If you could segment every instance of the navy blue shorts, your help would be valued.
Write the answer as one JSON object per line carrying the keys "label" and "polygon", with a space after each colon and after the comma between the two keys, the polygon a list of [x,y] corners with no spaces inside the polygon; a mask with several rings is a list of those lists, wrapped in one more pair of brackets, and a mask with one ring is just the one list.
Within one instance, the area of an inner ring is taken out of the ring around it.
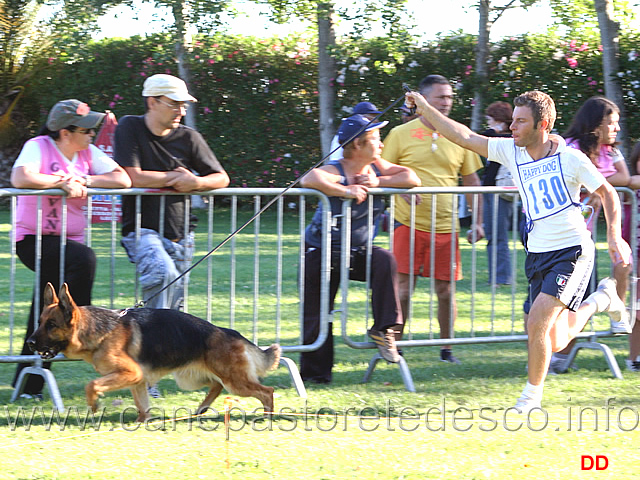
{"label": "navy blue shorts", "polygon": [[595,247],[587,243],[586,245],[580,245],[549,252],[537,253],[529,252],[525,263],[525,270],[529,283],[529,295],[530,305],[534,302],[539,293],[542,292],[558,299],[571,310],[575,311],[581,303],[588,287],[594,263]]}

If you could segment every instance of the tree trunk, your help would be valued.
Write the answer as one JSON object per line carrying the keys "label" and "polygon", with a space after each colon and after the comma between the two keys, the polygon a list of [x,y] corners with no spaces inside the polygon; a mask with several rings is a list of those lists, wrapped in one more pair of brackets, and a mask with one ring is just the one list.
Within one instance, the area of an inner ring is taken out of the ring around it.
{"label": "tree trunk", "polygon": [[603,47],[603,72],[605,92],[606,97],[616,103],[620,110],[620,131],[618,139],[622,144],[622,151],[626,158],[630,152],[630,143],[628,134],[622,89],[617,74],[619,70],[619,23],[613,20],[613,0],[596,0],[594,2],[599,24],[602,47]]}
{"label": "tree trunk", "polygon": [[479,12],[479,21],[478,40],[476,46],[475,78],[474,93],[474,102],[470,128],[477,132],[481,130],[483,123],[485,103],[485,97],[484,95],[488,81],[487,63],[489,48],[489,39],[492,23],[489,19],[490,4],[490,0],[480,0],[478,8]]}
{"label": "tree trunk", "polygon": [[[176,58],[178,69],[178,75],[187,85],[191,92],[191,71],[185,54],[192,48],[192,39],[189,31],[191,23],[190,18],[190,6],[187,0],[176,0],[172,7],[175,21],[176,31],[176,42],[175,46]],[[185,118],[185,124],[190,127],[196,129],[195,109],[190,107],[187,111]]]}
{"label": "tree trunk", "polygon": [[335,61],[329,49],[335,45],[335,35],[333,21],[333,5],[330,3],[319,3],[317,9],[319,65],[318,87],[319,97],[319,127],[322,155],[326,156],[330,151],[331,140],[335,132],[334,121],[334,112],[335,94],[334,83],[336,75]]}

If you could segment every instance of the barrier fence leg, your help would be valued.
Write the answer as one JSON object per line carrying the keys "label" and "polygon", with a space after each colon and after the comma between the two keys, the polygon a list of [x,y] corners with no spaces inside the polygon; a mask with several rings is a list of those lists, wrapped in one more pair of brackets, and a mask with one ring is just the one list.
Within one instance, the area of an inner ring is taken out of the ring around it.
{"label": "barrier fence leg", "polygon": [[54,406],[59,411],[64,411],[64,406],[55,377],[51,371],[36,365],[34,366],[25,367],[20,373],[10,401],[13,402],[22,394],[27,380],[30,375],[39,375],[43,378],[47,387]]}
{"label": "barrier fence leg", "polygon": [[302,380],[297,366],[295,362],[289,358],[285,357],[280,357],[280,363],[287,367],[289,371],[290,377],[293,384],[300,398],[307,398],[306,388]]}
{"label": "barrier fence leg", "polygon": [[586,342],[580,342],[576,343],[567,358],[562,368],[568,368],[571,364],[576,356],[578,351],[582,348],[597,350],[599,350],[603,353],[609,367],[615,379],[623,379],[623,377],[617,362],[610,348],[606,345],[595,341],[595,338],[590,338],[590,340]]}
{"label": "barrier fence leg", "polygon": [[[406,390],[410,392],[415,393],[415,387],[413,382],[411,373],[405,360],[404,357],[401,356],[398,364],[400,371],[404,384]],[[370,379],[372,374],[375,369],[376,365],[379,361],[384,360],[382,356],[378,353],[375,353],[371,359],[367,370],[364,375],[362,383],[367,383]]]}

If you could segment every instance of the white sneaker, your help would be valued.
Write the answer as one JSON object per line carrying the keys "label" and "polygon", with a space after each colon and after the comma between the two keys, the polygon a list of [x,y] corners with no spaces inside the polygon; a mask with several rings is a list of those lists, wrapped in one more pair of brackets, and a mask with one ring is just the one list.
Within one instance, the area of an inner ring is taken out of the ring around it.
{"label": "white sneaker", "polygon": [[162,395],[157,387],[157,385],[149,385],[147,391],[148,389],[148,394],[153,398],[162,398]]}
{"label": "white sneaker", "polygon": [[604,311],[609,314],[610,320],[611,332],[615,334],[630,334],[632,330],[632,326],[630,323],[630,316],[623,301],[619,297],[616,290],[616,280],[608,277],[600,281],[596,289],[604,293],[609,297],[610,301],[608,308]]}
{"label": "white sneaker", "polygon": [[578,370],[577,366],[573,362],[569,365],[566,365],[568,355],[553,353],[548,370],[548,374],[554,375],[559,374],[563,374],[568,373],[569,370]]}
{"label": "white sneaker", "polygon": [[515,408],[520,414],[528,414],[532,410],[536,408],[541,408],[541,403],[540,399],[532,399],[528,397],[522,396],[516,401]]}
{"label": "white sneaker", "polygon": [[640,361],[627,359],[625,361],[627,370],[634,372],[640,372]]}

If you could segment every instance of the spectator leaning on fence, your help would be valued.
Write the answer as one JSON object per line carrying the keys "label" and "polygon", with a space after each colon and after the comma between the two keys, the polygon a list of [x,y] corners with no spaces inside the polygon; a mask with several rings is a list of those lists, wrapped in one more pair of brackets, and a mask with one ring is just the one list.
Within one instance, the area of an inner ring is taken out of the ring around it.
{"label": "spectator leaning on fence", "polygon": [[[568,147],[576,148],[584,153],[612,186],[617,187],[628,187],[630,176],[626,162],[621,152],[616,145],[617,134],[620,130],[619,123],[619,109],[615,103],[602,96],[595,96],[586,100],[575,114],[568,129],[563,135]],[[616,290],[620,298],[626,303],[626,298],[632,267],[631,263],[626,264],[619,263],[612,265],[613,277],[616,281]],[[601,209],[599,197],[584,194],[580,197],[584,203],[588,205],[587,227],[592,235]],[[575,338],[567,347],[560,352],[554,352],[550,364],[549,371],[553,373],[566,373],[566,360],[575,343]],[[627,212],[622,221],[622,236],[629,243],[630,235],[630,219],[626,218],[632,212]],[[595,278],[597,272],[595,266],[591,277]]]}
{"label": "spectator leaning on fence", "polygon": [[[91,111],[87,104],[74,99],[60,101],[51,109],[46,124],[40,135],[26,142],[13,167],[10,183],[16,188],[35,189],[62,189],[66,192],[67,218],[67,234],[64,258],[64,278],[79,305],[89,305],[96,264],[96,258],[93,250],[84,244],[84,235],[87,219],[83,209],[87,204],[87,187],[110,188],[129,188],[131,183],[124,170],[99,149],[92,145],[92,139],[105,114]],[[41,200],[42,218],[42,235],[39,289],[39,308],[43,309],[45,285],[50,281],[58,291],[60,276],[60,263],[62,208],[63,201],[61,196],[42,196]],[[19,196],[18,200],[15,230],[17,255],[28,268],[35,271],[37,258],[37,214],[38,196]],[[24,388],[24,395],[40,395],[44,383],[42,377],[31,374]],[[34,300],[31,306],[25,339],[34,331],[34,322],[41,312],[35,312],[35,291]],[[26,364],[19,364],[13,381],[14,387],[18,375]],[[25,342],[21,354],[31,353]]]}
{"label": "spectator leaning on fence", "polygon": [[[628,370],[636,372],[640,372],[640,322],[640,309],[637,308],[640,301],[638,301],[636,307],[636,321],[629,339],[629,356],[626,360],[626,365]],[[640,205],[640,141],[634,147],[629,157],[630,165],[633,165],[637,174],[630,177],[629,188],[636,189],[636,197],[639,207]],[[637,226],[637,230],[630,233],[635,236],[637,241],[636,245],[640,245],[640,222]],[[640,263],[640,248],[637,249],[635,261]],[[640,299],[640,282],[637,283],[637,291],[639,295],[637,298]],[[636,214],[640,215],[640,208]]]}
{"label": "spectator leaning on fence", "polygon": [[[451,194],[437,195],[435,225],[431,225],[432,195],[425,194],[416,199],[415,217],[411,219],[411,209],[408,201],[397,201],[395,216],[400,225],[395,229],[394,254],[398,263],[400,297],[404,319],[408,316],[410,298],[418,276],[430,277],[430,257],[431,235],[435,227],[435,250],[434,281],[438,304],[438,318],[441,339],[451,338],[456,317],[456,301],[452,291],[452,281],[462,279],[462,275],[456,228],[452,233],[452,216],[458,214],[453,212],[453,199]],[[479,186],[481,182],[476,172],[483,166],[479,156],[447,140],[429,120],[419,117],[393,129],[386,138],[382,156],[387,161],[412,168],[420,179],[423,187],[458,187],[461,176],[464,186]],[[420,82],[419,89],[443,115],[448,116],[452,108],[453,90],[447,79],[439,75],[429,75]],[[484,237],[482,222],[482,198],[479,197],[477,218],[467,238],[479,240]],[[410,225],[415,221],[415,246],[413,270],[413,285],[410,285]],[[451,345],[443,345],[439,358],[444,362],[461,363],[452,353]],[[451,242],[455,242],[455,277],[451,278]],[[467,202],[473,206],[471,195]],[[475,238],[471,235],[475,230]],[[452,308],[453,316],[449,316]]]}
{"label": "spectator leaning on fence", "polygon": [[549,134],[556,119],[555,104],[549,96],[539,91],[531,91],[516,97],[511,127],[514,139],[490,138],[476,134],[463,125],[449,119],[436,110],[418,93],[407,93],[408,106],[414,105],[445,136],[455,143],[508,166],[523,199],[527,221],[527,257],[525,266],[532,303],[528,318],[528,381],[515,407],[522,413],[541,406],[544,382],[552,352],[561,350],[578,334],[593,314],[608,311],[613,333],[630,333],[629,315],[615,288],[615,280],[604,279],[593,294],[582,300],[593,266],[595,247],[584,221],[579,196],[582,185],[601,198],[607,222],[607,240],[612,260],[629,264],[631,251],[621,235],[620,204],[617,193],[582,152],[567,147],[562,137]]}
{"label": "spectator leaning on fence", "polygon": [[[370,102],[365,101],[359,103],[353,107],[351,115],[364,115],[367,119],[372,120],[380,113],[374,104]],[[329,152],[333,152],[328,160],[339,160],[343,158],[343,149],[339,140],[339,135],[337,134],[333,137]]]}
{"label": "spectator leaning on fence", "polygon": [[[381,197],[368,197],[368,189],[375,187],[411,188],[420,185],[420,181],[413,171],[408,168],[391,164],[381,158],[382,145],[379,130],[389,122],[372,123],[363,115],[355,115],[343,121],[338,132],[340,142],[344,143],[360,131],[359,135],[344,147],[344,158],[312,170],[301,179],[302,186],[319,190],[330,197],[332,225],[331,246],[331,275],[329,288],[330,310],[332,310],[340,279],[341,219],[343,199],[354,199],[351,214],[351,245],[349,279],[366,281],[366,256],[367,242],[374,232],[368,228],[368,202],[373,202],[373,225],[385,208]],[[399,362],[399,356],[395,343],[395,329],[403,324],[397,289],[396,264],[392,252],[373,245],[370,264],[371,300],[374,323],[368,334],[377,345],[382,357],[391,362]],[[322,257],[321,243],[322,211],[319,207],[305,233],[306,250],[305,261],[304,308],[304,344],[311,344],[317,339],[320,328],[321,261]],[[301,375],[304,380],[320,383],[331,383],[333,362],[333,347],[332,324],[329,324],[328,337],[318,350],[301,353]]]}
{"label": "spectator leaning on fence", "polygon": [[[142,94],[145,100],[146,112],[143,116],[126,116],[121,119],[115,133],[114,159],[124,168],[131,178],[133,187],[146,188],[168,188],[185,193],[208,190],[226,187],[229,182],[228,176],[202,136],[196,131],[179,123],[185,114],[190,102],[197,102],[189,93],[186,84],[180,79],[171,75],[159,74],[149,77],[144,83]],[[136,243],[136,197],[123,195],[122,206],[122,241],[131,262],[135,263],[146,306],[152,308],[180,308],[182,300],[182,279],[163,291],[174,280],[190,265],[193,249],[193,222],[185,229],[185,215],[190,215],[185,210],[185,196],[168,195],[164,197],[165,206],[164,217],[160,218],[162,196],[141,196],[141,238]]]}

